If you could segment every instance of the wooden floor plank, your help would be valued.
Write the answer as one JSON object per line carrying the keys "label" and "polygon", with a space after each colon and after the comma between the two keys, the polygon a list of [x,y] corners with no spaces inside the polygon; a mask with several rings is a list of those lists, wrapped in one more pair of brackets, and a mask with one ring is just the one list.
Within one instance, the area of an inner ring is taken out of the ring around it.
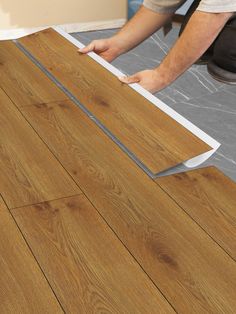
{"label": "wooden floor plank", "polygon": [[210,167],[206,168],[200,169],[165,177],[159,178],[155,181],[175,199],[178,204],[196,221],[201,225],[204,230],[206,230],[236,261],[236,184],[215,167]]}
{"label": "wooden floor plank", "polygon": [[82,195],[13,210],[12,212],[34,253],[63,307],[67,313],[162,313],[174,313],[174,311],[155,286],[144,272],[85,197]]}
{"label": "wooden floor plank", "polygon": [[88,109],[134,154],[154,173],[164,170],[191,158],[210,149],[210,147],[200,140],[189,131],[152,104],[146,99],[127,85],[123,84],[111,73],[88,56],[78,54],[76,47],[52,29],[50,29],[28,36],[19,40],[54,76],[78,98],[84,106]]}
{"label": "wooden floor plank", "polygon": [[32,63],[16,46],[12,41],[0,41],[0,85],[9,96],[17,105],[19,108],[23,106],[39,103],[62,100],[66,98],[65,94],[51,82],[49,78],[46,77],[39,68]]}
{"label": "wooden floor plank", "polygon": [[20,113],[3,91],[0,88],[0,123],[1,127],[0,138],[0,167],[1,171],[0,180],[0,190],[9,208],[17,207],[62,197],[74,195],[80,193],[79,189],[60,164],[51,153],[32,128]]}
{"label": "wooden floor plank", "polygon": [[1,197],[0,198],[0,301],[0,314],[19,313],[40,313],[64,313],[46,280],[37,263],[30,251]]}
{"label": "wooden floor plank", "polygon": [[61,161],[108,223],[139,262],[176,310],[181,313],[235,313],[236,305],[235,295],[236,279],[236,264],[197,224],[148,177],[109,139],[94,124],[90,119],[69,101],[39,106],[30,106],[23,108],[24,113],[56,155]]}

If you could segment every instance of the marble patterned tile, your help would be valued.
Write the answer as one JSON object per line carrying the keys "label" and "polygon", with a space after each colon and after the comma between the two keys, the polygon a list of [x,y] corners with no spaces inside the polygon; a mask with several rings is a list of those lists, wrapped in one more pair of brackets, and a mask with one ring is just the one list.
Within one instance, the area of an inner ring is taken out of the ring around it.
{"label": "marble patterned tile", "polygon": [[[220,148],[208,161],[200,166],[215,165],[231,178],[236,181],[236,86],[227,85],[213,79],[209,74],[205,65],[194,65],[187,71],[170,86],[155,95],[156,96],[202,129],[217,140],[223,145]],[[137,47],[113,61],[113,64],[125,74],[131,74],[146,69],[156,67],[166,55],[178,36],[178,29],[176,26],[165,38],[162,31],[157,32]],[[112,36],[118,30],[106,30],[102,31],[87,32],[71,34],[85,44],[88,44],[91,40],[105,38]],[[187,169],[181,165],[169,170],[169,174],[183,171]]]}

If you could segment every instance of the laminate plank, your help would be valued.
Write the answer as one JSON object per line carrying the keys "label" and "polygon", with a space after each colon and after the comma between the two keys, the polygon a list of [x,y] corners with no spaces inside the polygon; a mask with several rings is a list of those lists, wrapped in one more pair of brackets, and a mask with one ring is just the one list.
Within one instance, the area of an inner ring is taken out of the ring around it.
{"label": "laminate plank", "polygon": [[1,197],[0,198],[0,301],[0,310],[1,314],[18,313],[64,313],[46,280],[38,265],[26,244],[17,226],[5,205]]}
{"label": "laminate plank", "polygon": [[39,103],[55,101],[59,101],[67,98],[63,92],[53,84],[47,76],[24,55],[24,53],[19,50],[13,42],[9,41],[0,41],[0,85],[2,88],[17,105],[19,108],[23,106]]}
{"label": "laminate plank", "polygon": [[50,29],[28,36],[19,40],[21,44],[33,54],[47,69],[51,73],[67,88],[71,91],[86,108],[93,114],[133,153],[155,174],[191,158],[210,149],[210,147],[147,100],[127,85],[122,83],[111,73],[87,55],[78,54],[76,47],[51,28]]}
{"label": "laminate plank", "polygon": [[161,186],[167,193],[173,197],[180,206],[196,221],[201,225],[203,229],[207,231],[235,260],[236,258],[236,184],[215,167],[208,167],[174,175],[160,178],[156,180],[157,184]]}
{"label": "laminate plank", "polygon": [[32,128],[16,108],[4,92],[0,88],[0,123],[1,127],[0,138],[0,167],[1,171],[0,186],[0,190],[9,208],[17,207],[62,197],[74,195],[80,193],[79,189],[57,160],[51,153]]}
{"label": "laminate plank", "polygon": [[68,198],[17,209],[12,212],[55,292],[66,313],[154,313],[175,313],[171,307],[119,240],[103,220],[84,195]]}
{"label": "laminate plank", "polygon": [[82,112],[70,101],[24,107],[24,113],[56,155],[73,177],[86,195],[129,250],[149,275],[175,309],[181,313],[235,313],[236,305],[235,295],[236,279],[236,264],[172,199],[135,164]]}

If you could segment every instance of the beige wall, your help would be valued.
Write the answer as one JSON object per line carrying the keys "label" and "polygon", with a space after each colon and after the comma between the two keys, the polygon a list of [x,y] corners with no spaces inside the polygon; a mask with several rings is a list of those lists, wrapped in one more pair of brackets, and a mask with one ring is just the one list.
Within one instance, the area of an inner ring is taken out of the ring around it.
{"label": "beige wall", "polygon": [[22,28],[28,28],[51,25],[81,23],[121,19],[126,18],[127,4],[127,0],[51,0],[0,0],[0,30]]}

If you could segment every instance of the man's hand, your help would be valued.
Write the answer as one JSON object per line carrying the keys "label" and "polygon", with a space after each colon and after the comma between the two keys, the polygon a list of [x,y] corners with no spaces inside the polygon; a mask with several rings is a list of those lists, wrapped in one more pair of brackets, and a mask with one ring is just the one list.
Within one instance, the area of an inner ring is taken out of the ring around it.
{"label": "man's hand", "polygon": [[123,53],[123,49],[121,44],[120,44],[118,40],[116,42],[115,37],[113,38],[103,39],[99,40],[95,40],[85,47],[79,50],[80,53],[87,53],[93,51],[103,58],[107,61],[110,62],[112,61],[121,54]]}
{"label": "man's hand", "polygon": [[145,70],[137,73],[131,76],[125,77],[119,77],[120,81],[127,84],[138,83],[144,88],[150,92],[153,93],[157,92],[166,87],[166,83],[164,77],[163,77],[158,73],[158,69],[153,69],[151,70]]}
{"label": "man's hand", "polygon": [[95,52],[107,61],[110,62],[123,53],[128,51],[136,46],[165,24],[170,19],[173,14],[171,13],[163,14],[157,13],[151,10],[141,6],[137,13],[133,17],[133,18],[126,23],[119,32],[112,37],[107,39],[96,40],[92,41],[89,45],[78,51],[82,53],[87,53],[93,51]]}

